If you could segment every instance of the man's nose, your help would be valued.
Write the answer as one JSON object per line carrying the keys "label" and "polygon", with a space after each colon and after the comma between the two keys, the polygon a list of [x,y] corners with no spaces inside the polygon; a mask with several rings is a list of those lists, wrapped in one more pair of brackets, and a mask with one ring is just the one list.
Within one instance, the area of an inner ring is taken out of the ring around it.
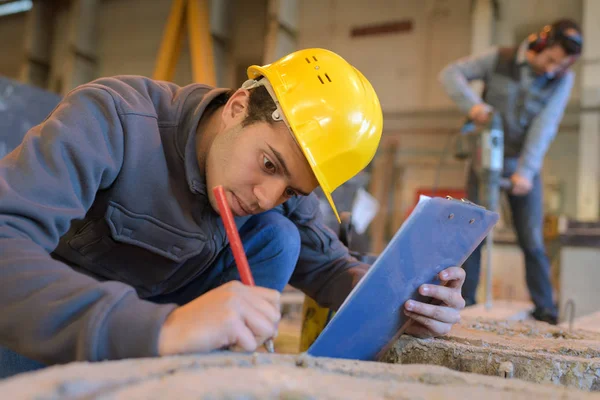
{"label": "man's nose", "polygon": [[546,66],[545,71],[547,73],[551,73],[555,72],[558,68],[558,64],[556,63],[551,63]]}
{"label": "man's nose", "polygon": [[282,197],[286,187],[286,183],[282,180],[278,179],[274,179],[255,187],[255,196],[257,197],[260,209],[266,211],[278,206],[282,199]]}

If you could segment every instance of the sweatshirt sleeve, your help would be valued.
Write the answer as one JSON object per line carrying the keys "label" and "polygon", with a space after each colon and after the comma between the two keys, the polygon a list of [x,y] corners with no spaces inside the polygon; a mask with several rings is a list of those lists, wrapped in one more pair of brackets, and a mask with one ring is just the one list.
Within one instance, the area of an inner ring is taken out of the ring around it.
{"label": "sweatshirt sleeve", "polygon": [[289,217],[299,229],[301,240],[301,247],[298,264],[290,280],[291,285],[301,290],[322,306],[338,309],[355,286],[368,270],[369,265],[360,262],[349,254],[348,250],[339,239],[336,234],[327,227],[320,211],[317,196],[313,194],[298,200]]}
{"label": "sweatshirt sleeve", "polygon": [[493,70],[497,61],[498,55],[498,48],[494,47],[483,53],[462,58],[446,66],[439,74],[439,80],[447,94],[458,106],[463,113],[468,114],[472,107],[483,102],[482,98],[470,87],[469,82],[476,80],[486,80]]}
{"label": "sweatshirt sleeve", "polygon": [[536,116],[527,133],[526,140],[520,156],[517,172],[528,179],[532,181],[534,177],[541,170],[544,158],[549,148],[557,133],[567,105],[569,100],[574,81],[575,74],[570,70],[562,80],[554,93],[540,114]]}
{"label": "sweatshirt sleeve", "polygon": [[110,92],[103,85],[89,84],[72,91],[43,122],[29,131],[20,146],[0,161],[0,344],[28,357],[46,364],[64,363],[79,360],[92,361],[157,355],[159,329],[175,305],[158,305],[139,299],[132,287],[118,282],[101,282],[77,272],[50,256],[60,237],[66,233],[73,219],[82,218],[90,207],[98,191],[109,188],[118,175],[123,161],[124,147],[124,134],[115,102]]}

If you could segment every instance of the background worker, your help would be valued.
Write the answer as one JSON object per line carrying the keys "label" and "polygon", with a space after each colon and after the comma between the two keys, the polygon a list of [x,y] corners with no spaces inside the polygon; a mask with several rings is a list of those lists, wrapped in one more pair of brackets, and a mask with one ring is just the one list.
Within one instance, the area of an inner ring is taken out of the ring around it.
{"label": "background worker", "polygon": [[[238,90],[217,89],[196,83],[185,87],[135,76],[103,78],[72,90],[42,123],[29,131],[20,146],[0,161],[0,346],[0,374],[4,376],[50,364],[203,352],[234,345],[250,352],[275,334],[280,316],[279,293],[288,282],[327,307],[338,308],[369,267],[356,261],[323,222],[316,196],[310,193],[319,185],[329,199],[332,191],[369,164],[378,147],[382,130],[382,113],[376,93],[366,78],[338,55],[318,48],[295,52],[269,66],[248,68],[249,80]],[[464,303],[460,293],[465,271],[452,267],[439,274],[447,286],[423,286],[420,293],[443,301],[439,307],[413,301],[404,311],[416,321],[409,333],[421,336],[446,334],[457,320]],[[234,280],[239,278],[211,188],[222,184],[237,222],[257,287],[247,287]]]}
{"label": "background worker", "polygon": [[[533,315],[536,319],[557,324],[557,308],[554,302],[550,277],[550,265],[546,253],[543,238],[543,205],[540,172],[545,154],[556,134],[573,86],[574,73],[569,69],[582,52],[582,37],[580,28],[572,21],[563,19],[545,27],[541,32],[530,36],[516,48],[493,48],[482,54],[462,59],[447,66],[440,74],[440,81],[449,95],[469,118],[479,124],[487,124],[492,110],[501,114],[504,131],[504,173],[512,182],[512,190],[508,197],[518,241],[525,257],[526,281],[535,308]],[[480,248],[478,248],[464,264],[467,275],[462,294],[468,305],[474,304],[480,272]],[[471,200],[477,201],[478,180],[472,168],[468,176],[467,193]],[[484,92],[481,98],[467,84],[473,80],[484,80]]]}

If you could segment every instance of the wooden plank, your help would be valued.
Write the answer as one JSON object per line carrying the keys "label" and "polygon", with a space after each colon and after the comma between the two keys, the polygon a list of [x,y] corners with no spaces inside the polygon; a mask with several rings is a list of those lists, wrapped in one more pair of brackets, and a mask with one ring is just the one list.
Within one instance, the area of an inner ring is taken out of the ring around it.
{"label": "wooden plank", "polygon": [[370,185],[370,193],[376,198],[380,205],[379,212],[375,217],[371,225],[371,251],[377,253],[381,252],[385,248],[386,242],[386,231],[387,223],[391,215],[389,208],[389,197],[391,191],[394,163],[397,146],[397,141],[383,141],[380,153],[375,157]]}
{"label": "wooden plank", "polygon": [[187,19],[189,31],[188,39],[190,44],[190,49],[194,82],[206,84],[210,86],[216,86],[212,37],[210,27],[208,0],[188,0]]}
{"label": "wooden plank", "polygon": [[183,30],[185,12],[187,3],[186,0],[173,0],[169,16],[165,26],[153,76],[154,79],[160,80],[171,81],[175,73],[177,63],[180,53],[183,39],[184,29]]}
{"label": "wooden plank", "polygon": [[27,26],[25,36],[26,57],[21,67],[20,76],[20,80],[24,83],[31,84],[44,89],[48,87],[49,74],[50,70],[50,58],[52,39],[52,26],[54,22],[53,13],[53,6],[52,2],[36,1],[27,16]]}
{"label": "wooden plank", "polygon": [[389,231],[389,235],[392,236],[399,229],[402,224],[404,220],[403,205],[403,198],[402,193],[404,180],[404,176],[405,168],[401,166],[395,166],[394,180],[393,185],[393,198],[392,200],[393,208],[391,212],[391,223]]}

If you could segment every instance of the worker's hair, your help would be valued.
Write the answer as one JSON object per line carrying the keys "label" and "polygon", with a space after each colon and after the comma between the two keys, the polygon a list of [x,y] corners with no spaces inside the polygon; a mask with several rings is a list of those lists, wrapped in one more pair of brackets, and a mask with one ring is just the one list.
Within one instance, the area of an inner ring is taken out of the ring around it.
{"label": "worker's hair", "polygon": [[552,28],[548,40],[547,46],[550,46],[558,44],[563,48],[567,55],[577,55],[581,54],[583,42],[581,28],[575,21],[566,18],[555,21],[551,26]]}
{"label": "worker's hair", "polygon": [[[274,122],[272,115],[276,108],[275,103],[264,86],[259,86],[248,90],[250,93],[248,105],[248,111],[246,116],[242,123],[243,127],[259,122],[266,122],[270,124]],[[235,92],[235,90],[229,90],[216,97],[206,108],[203,115],[209,115],[226,104]]]}
{"label": "worker's hair", "polygon": [[250,90],[250,95],[248,105],[248,112],[242,124],[243,127],[259,122],[266,122],[270,124],[274,122],[272,115],[276,109],[276,105],[265,86],[259,86]]}

